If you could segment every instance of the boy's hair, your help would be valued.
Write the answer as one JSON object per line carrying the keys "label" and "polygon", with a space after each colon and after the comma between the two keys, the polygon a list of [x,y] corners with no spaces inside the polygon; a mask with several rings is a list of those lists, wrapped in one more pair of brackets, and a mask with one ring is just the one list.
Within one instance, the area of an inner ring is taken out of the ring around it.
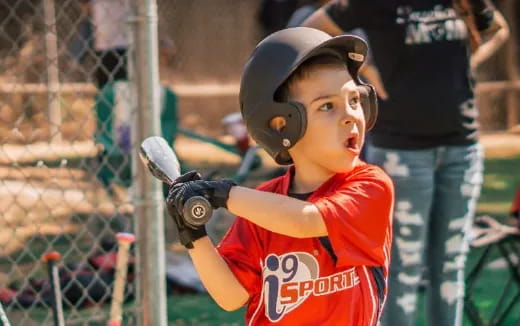
{"label": "boy's hair", "polygon": [[275,93],[274,100],[278,102],[286,102],[290,100],[291,94],[291,89],[295,83],[307,78],[316,67],[321,66],[343,66],[347,72],[347,67],[345,62],[340,58],[334,55],[330,54],[323,54],[310,58],[301,64],[280,86]]}
{"label": "boy's hair", "polygon": [[[359,70],[365,60],[368,49],[366,42],[360,38],[352,35],[343,35],[332,37],[326,33],[316,29],[304,27],[295,27],[286,29],[273,33],[260,42],[255,49],[246,64],[241,78],[239,100],[241,113],[251,136],[279,164],[291,164],[292,160],[288,154],[288,150],[304,135],[307,124],[307,115],[305,107],[300,103],[293,101],[281,101],[274,98],[283,99],[289,95],[291,86],[300,76],[304,76],[309,69],[303,69],[299,67],[305,64],[313,67],[314,58],[326,55],[339,58],[346,65],[348,73],[359,86],[365,86],[358,76]],[[377,115],[377,102],[375,92],[370,86],[366,85],[371,105],[362,106],[369,109],[371,119],[367,126],[367,130],[372,126]],[[331,59],[334,64],[339,61]],[[282,83],[288,86],[281,87]]]}

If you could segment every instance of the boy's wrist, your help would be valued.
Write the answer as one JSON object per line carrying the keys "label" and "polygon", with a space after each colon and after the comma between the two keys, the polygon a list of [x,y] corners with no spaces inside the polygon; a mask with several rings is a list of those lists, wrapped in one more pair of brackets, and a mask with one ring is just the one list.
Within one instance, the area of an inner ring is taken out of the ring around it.
{"label": "boy's wrist", "polygon": [[212,248],[214,247],[213,243],[208,235],[199,238],[191,242],[191,247],[186,249],[188,249],[188,253],[192,253],[193,251],[197,251],[208,247]]}
{"label": "boy's wrist", "polygon": [[185,227],[179,230],[179,239],[181,244],[187,249],[193,249],[194,247],[193,243],[198,240],[208,235],[206,231],[205,226],[203,226],[196,229],[192,229],[188,227]]}

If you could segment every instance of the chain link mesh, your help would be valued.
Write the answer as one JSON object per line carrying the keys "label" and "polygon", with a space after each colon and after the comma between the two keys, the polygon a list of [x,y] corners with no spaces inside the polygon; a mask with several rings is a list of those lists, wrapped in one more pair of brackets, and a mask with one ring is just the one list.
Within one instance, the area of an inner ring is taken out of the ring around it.
{"label": "chain link mesh", "polygon": [[[63,258],[59,261],[66,325],[100,325],[106,323],[113,282],[115,232],[133,231],[133,216],[128,193],[134,179],[130,170],[130,152],[137,148],[130,134],[129,121],[133,121],[132,101],[126,66],[132,25],[128,23],[125,3],[131,0],[0,0],[0,298],[13,325],[52,325],[52,317],[48,278],[42,255],[50,250],[58,250]],[[163,133],[171,144],[179,125],[204,135],[214,137],[221,135],[220,121],[226,114],[238,111],[237,94],[241,70],[251,51],[263,35],[256,18],[262,0],[176,0],[158,0],[160,73],[163,89]],[[499,93],[481,100],[482,123],[485,129],[503,129],[505,125],[505,110]],[[480,71],[485,80],[504,80],[505,74],[493,75],[503,57],[497,56]],[[130,304],[125,311],[126,325],[136,324],[135,309]],[[133,287],[128,286],[127,298],[135,297]],[[129,277],[134,277],[139,271],[137,267],[129,270]],[[168,242],[173,240],[168,230]]]}
{"label": "chain link mesh", "polygon": [[[106,325],[114,278],[115,256],[117,246],[115,232],[132,231],[132,208],[128,201],[127,189],[132,180],[129,170],[129,153],[134,145],[129,142],[128,127],[132,115],[126,77],[126,52],[130,31],[127,8],[123,0],[15,0],[0,2],[0,83],[2,96],[0,102],[0,194],[0,298],[13,325],[52,325],[50,285],[42,255],[51,250],[57,250],[63,258],[58,263],[66,325]],[[134,314],[126,308],[125,324],[136,324]],[[126,299],[133,297],[133,283],[128,282]],[[135,276],[136,270],[130,267],[129,280]]]}

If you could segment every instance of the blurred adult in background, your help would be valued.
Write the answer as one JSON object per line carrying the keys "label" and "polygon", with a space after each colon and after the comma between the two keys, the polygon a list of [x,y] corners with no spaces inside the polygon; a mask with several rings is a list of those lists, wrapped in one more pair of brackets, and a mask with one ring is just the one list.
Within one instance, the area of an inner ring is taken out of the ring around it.
{"label": "blurred adult in background", "polygon": [[[376,88],[378,96],[382,99],[387,99],[387,94],[378,71],[374,64],[370,48],[369,50],[368,58],[360,71],[361,76],[370,84]],[[310,0],[301,6],[293,13],[288,22],[287,27],[295,27],[299,26],[312,14],[322,6],[328,3],[330,0]],[[367,35],[360,27],[346,32],[358,36],[369,42]]]}
{"label": "blurred adult in background", "polygon": [[[383,317],[383,325],[415,325],[417,306],[417,291],[424,272],[429,280],[426,299],[427,314],[426,319],[439,326],[463,325],[464,267],[469,245],[467,234],[472,224],[483,177],[483,152],[478,140],[478,112],[474,98],[474,82],[470,67],[475,67],[491,55],[508,37],[508,27],[502,16],[491,3],[484,0],[337,0],[325,5],[308,18],[302,25],[321,29],[333,36],[360,27],[367,33],[375,63],[380,73],[389,97],[380,103],[380,115],[371,135],[371,143],[367,145],[367,161],[379,165],[392,177],[396,191],[394,211],[394,237],[390,270],[389,293]],[[469,1],[471,8],[463,6]]]}
{"label": "blurred adult in background", "polygon": [[90,0],[90,7],[91,12],[94,36],[94,48],[99,61],[96,68],[95,77],[97,85],[100,89],[108,82],[123,79],[127,79],[127,54],[129,42],[129,30],[127,22],[128,8],[126,0]]}
{"label": "blurred adult in background", "polygon": [[322,6],[326,4],[330,0],[309,0],[299,4],[297,9],[293,12],[289,19],[286,27],[290,28],[291,27],[297,27],[301,25],[308,17]]}
{"label": "blurred adult in background", "polygon": [[91,20],[90,0],[80,0],[78,3],[80,10],[80,16],[77,24],[75,33],[68,45],[68,52],[72,69],[83,63],[89,52],[93,47],[93,28]]}
{"label": "blurred adult in background", "polygon": [[[96,171],[97,176],[109,192],[123,201],[128,200],[126,190],[130,189],[132,184],[131,153],[133,149],[132,131],[133,99],[131,85],[127,82],[128,76],[127,69],[130,32],[127,21],[129,13],[128,0],[81,0],[82,19],[78,25],[76,36],[69,46],[70,55],[76,63],[81,63],[86,54],[94,52],[93,76],[99,92],[95,97],[95,112],[97,127],[94,137],[96,143],[102,145],[103,149],[98,156],[99,166]],[[177,132],[178,120],[178,97],[169,87],[164,86],[160,87],[161,126],[161,135],[172,145]],[[173,40],[165,34],[159,41],[159,62],[166,66],[171,64],[176,52],[176,46]]]}
{"label": "blurred adult in background", "polygon": [[[97,85],[100,89],[110,81],[114,81],[122,79],[127,79],[127,39],[129,38],[126,20],[127,9],[120,8],[121,13],[117,15],[117,24],[113,22],[111,24],[99,23],[95,21],[103,20],[110,12],[113,8],[112,0],[107,0],[99,1],[94,5],[93,0],[79,0],[80,16],[79,20],[76,26],[76,32],[72,38],[68,46],[69,56],[73,68],[85,63],[85,58],[91,53],[95,53],[94,72],[94,77]],[[159,50],[159,61],[162,68],[171,66],[174,60],[177,51],[177,47],[174,41],[167,32],[160,29]],[[124,0],[115,0],[114,2],[120,5],[126,2]],[[97,14],[93,15],[95,7]],[[103,2],[110,2],[108,6]],[[109,10],[108,14],[102,11]]]}
{"label": "blurred adult in background", "polygon": [[262,0],[258,12],[257,19],[262,29],[263,34],[262,38],[274,32],[285,28],[291,16],[298,7],[300,5],[298,0]]}
{"label": "blurred adult in background", "polygon": [[81,64],[88,53],[93,49],[95,54],[95,64],[94,77],[97,88],[102,89],[108,82],[127,79],[127,54],[129,41],[129,34],[128,25],[126,21],[128,14],[127,0],[80,0],[79,4],[81,11],[81,20],[78,24],[75,36],[69,44],[69,54],[74,63]]}

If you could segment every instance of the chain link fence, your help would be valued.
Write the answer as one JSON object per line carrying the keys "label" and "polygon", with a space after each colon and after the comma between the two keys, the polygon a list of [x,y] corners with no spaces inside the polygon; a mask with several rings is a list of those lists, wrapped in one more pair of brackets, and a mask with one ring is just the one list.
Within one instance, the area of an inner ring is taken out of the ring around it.
{"label": "chain link fence", "polygon": [[[131,133],[132,121],[136,121],[135,72],[131,64],[132,41],[135,31],[132,20],[139,20],[130,13],[137,0],[15,0],[0,2],[0,140],[0,191],[2,195],[0,202],[0,298],[13,325],[36,325],[53,324],[51,286],[42,257],[48,251],[57,250],[63,259],[58,262],[66,325],[100,325],[106,323],[113,285],[116,247],[115,234],[122,231],[133,232],[136,228],[134,218],[135,208],[129,199],[135,198],[136,176],[131,171],[131,153],[136,150],[136,136]],[[161,128],[164,136],[170,144],[177,132],[178,116],[186,116],[185,125],[208,136],[218,136],[223,132],[211,122],[220,121],[224,115],[238,110],[235,99],[241,67],[259,37],[254,17],[258,2],[228,1],[158,1],[161,83],[166,86],[161,91]],[[139,302],[126,308],[125,319],[129,325],[138,322]],[[140,272],[131,258],[128,280],[136,279]],[[134,282],[130,282],[126,294],[127,299],[137,298]],[[201,106],[215,108],[202,119],[196,116]],[[176,235],[168,230],[168,242],[173,241]],[[196,26],[191,35],[186,31],[189,25]],[[225,13],[234,8],[232,21]],[[236,27],[243,31],[237,40]]]}
{"label": "chain link fence", "polygon": [[[136,142],[130,122],[136,120],[132,40],[136,26],[131,7],[140,0],[1,0],[0,8],[0,298],[13,325],[52,325],[50,285],[42,255],[51,250],[57,250],[63,258],[59,263],[66,325],[101,325],[106,323],[114,278],[116,233],[139,231],[134,219],[135,208],[129,198],[135,198],[136,175],[131,170],[131,153],[136,151]],[[208,137],[222,136],[221,120],[225,115],[238,111],[237,98],[238,84],[242,68],[254,46],[263,36],[257,20],[261,0],[157,0],[160,79],[164,87],[161,91],[161,129],[166,139],[173,144],[180,125]],[[511,94],[509,101],[517,103],[518,94],[510,84],[480,93],[482,124],[487,130],[503,130],[508,126],[504,89]],[[492,81],[513,80],[505,62],[518,69],[518,59],[509,59],[507,50],[502,50],[479,71],[480,80]],[[126,293],[125,325],[138,324],[141,292],[136,290],[135,282],[129,282]],[[138,279],[141,265],[133,261],[136,255],[131,255],[129,281]],[[499,7],[511,9],[512,0],[498,0]],[[176,240],[167,221],[167,244]],[[518,25],[518,18],[511,11],[508,16]],[[511,51],[517,51],[517,41]]]}
{"label": "chain link fence", "polygon": [[[133,147],[128,126],[135,112],[131,103],[128,78],[127,59],[133,25],[128,23],[129,11],[128,2],[121,0],[70,1],[66,0],[14,0],[0,2],[0,137],[1,141],[0,154],[0,298],[13,325],[52,325],[51,288],[42,255],[52,250],[58,251],[62,258],[58,263],[66,325],[106,325],[114,280],[116,261],[116,232],[133,232],[132,206],[129,201],[128,189],[132,181],[129,158]],[[137,324],[131,307],[125,311],[125,324]],[[135,297],[134,282],[129,282],[126,291],[126,299]],[[131,258],[128,281],[135,279],[137,271]]]}

